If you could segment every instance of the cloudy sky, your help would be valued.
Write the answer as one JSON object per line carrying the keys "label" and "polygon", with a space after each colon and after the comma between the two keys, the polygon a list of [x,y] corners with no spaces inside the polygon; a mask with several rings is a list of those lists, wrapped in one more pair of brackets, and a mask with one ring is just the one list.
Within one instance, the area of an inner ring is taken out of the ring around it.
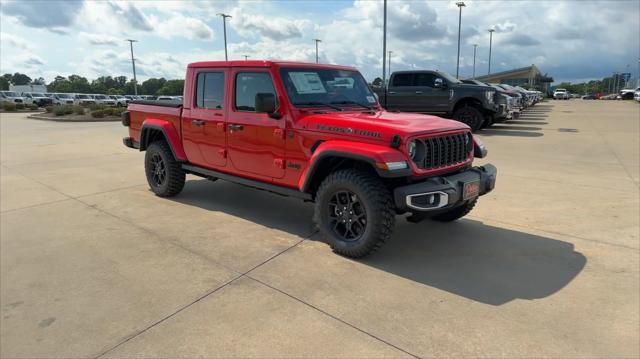
{"label": "cloudy sky", "polygon": [[[252,59],[281,59],[307,61],[315,61],[314,38],[320,38],[320,61],[357,66],[369,80],[381,75],[382,33],[382,1],[237,1],[40,1],[32,0],[10,1],[0,0],[0,72],[23,72],[32,77],[42,76],[49,81],[57,75],[79,74],[91,78],[103,75],[132,75],[127,37],[139,40],[135,45],[138,75],[142,79],[150,77],[183,78],[185,64],[195,61],[224,59],[222,20],[216,14],[222,12],[232,15],[227,27],[230,59],[242,59],[245,54]],[[615,71],[629,70],[637,77],[640,54],[640,0],[612,1],[467,1],[462,16],[461,76],[471,76],[473,60],[473,44],[478,44],[476,71],[480,75],[487,72],[489,36],[486,29],[495,28],[492,58],[493,72],[535,64],[558,81],[578,81],[606,76]],[[388,0],[388,50],[392,50],[392,70],[417,68],[442,70],[455,73],[458,23],[458,11],[454,1]]]}

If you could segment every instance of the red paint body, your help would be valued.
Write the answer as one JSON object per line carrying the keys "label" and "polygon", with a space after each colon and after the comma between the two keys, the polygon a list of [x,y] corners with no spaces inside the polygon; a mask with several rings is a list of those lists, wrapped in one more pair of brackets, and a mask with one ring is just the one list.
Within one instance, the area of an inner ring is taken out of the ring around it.
{"label": "red paint body", "polygon": [[[466,162],[430,170],[419,169],[407,156],[407,144],[411,139],[451,133],[470,132],[468,125],[434,116],[410,113],[396,113],[385,111],[376,103],[372,112],[354,107],[338,112],[323,107],[309,108],[297,108],[290,103],[279,73],[280,67],[329,68],[356,71],[350,67],[288,62],[250,61],[231,61],[227,62],[204,62],[189,64],[186,76],[183,108],[176,108],[137,104],[129,104],[130,121],[129,132],[133,141],[140,143],[142,127],[150,125],[162,128],[177,158],[182,161],[208,169],[301,190],[313,162],[327,151],[352,154],[367,158],[376,163],[406,161],[412,169],[411,177],[426,177],[448,172],[471,164],[474,155],[471,151]],[[234,79],[236,73],[246,71],[270,73],[277,94],[279,119],[274,119],[263,113],[237,111],[234,107]],[[223,109],[202,109],[195,106],[195,80],[199,71],[221,70],[225,71],[225,93]],[[391,146],[392,138],[398,134],[402,141],[397,149]],[[330,127],[351,129],[350,133],[337,132]],[[230,125],[243,125],[243,131],[230,130]],[[205,121],[203,126],[194,126],[193,120]]]}

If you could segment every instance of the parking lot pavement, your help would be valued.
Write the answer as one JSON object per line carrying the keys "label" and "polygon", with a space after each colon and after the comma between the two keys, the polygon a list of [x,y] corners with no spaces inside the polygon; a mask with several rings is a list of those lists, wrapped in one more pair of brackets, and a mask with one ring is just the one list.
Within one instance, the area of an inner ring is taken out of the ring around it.
{"label": "parking lot pavement", "polygon": [[124,148],[120,142],[126,131],[119,123],[58,123],[30,120],[19,114],[0,114],[0,265],[0,357],[406,357],[640,357],[640,240],[640,107],[636,103],[574,100],[538,103],[517,120],[495,126],[479,133],[489,150],[487,161],[499,167],[497,189],[481,199],[471,216],[452,224],[425,222],[415,225],[398,218],[394,237],[381,251],[361,261],[335,256],[312,228],[310,204],[220,181],[212,182],[190,176],[182,194],[172,199],[155,198],[145,185],[141,153]]}

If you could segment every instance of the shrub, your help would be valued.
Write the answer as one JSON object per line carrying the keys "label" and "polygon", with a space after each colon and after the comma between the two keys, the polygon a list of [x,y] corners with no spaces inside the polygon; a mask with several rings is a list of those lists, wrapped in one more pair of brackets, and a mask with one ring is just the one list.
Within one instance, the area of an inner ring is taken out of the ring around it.
{"label": "shrub", "polygon": [[105,109],[105,107],[104,105],[96,104],[91,104],[86,107],[88,107],[90,111],[103,110]]}
{"label": "shrub", "polygon": [[91,117],[98,118],[103,118],[105,116],[105,112],[102,110],[96,110],[91,112]]}
{"label": "shrub", "polygon": [[63,106],[59,106],[54,109],[53,112],[56,116],[61,116],[65,115],[66,111],[65,107]]}
{"label": "shrub", "polygon": [[25,104],[21,103],[16,103],[15,108],[21,110],[25,108]]}
{"label": "shrub", "polygon": [[77,105],[75,106],[73,106],[73,112],[78,115],[83,115],[85,112],[85,108],[81,106]]}
{"label": "shrub", "polygon": [[47,113],[52,113],[53,111],[53,106],[47,106],[46,105],[45,110]]}
{"label": "shrub", "polygon": [[125,108],[111,107],[103,110],[107,116],[120,116],[122,112],[123,112],[126,110]]}
{"label": "shrub", "polygon": [[65,105],[67,106],[63,106],[64,110],[64,113],[67,114],[72,114],[74,113],[74,109],[73,106],[71,106]]}
{"label": "shrub", "polygon": [[31,104],[28,106],[30,110],[38,110],[39,106],[36,104]]}
{"label": "shrub", "polygon": [[2,108],[6,111],[14,111],[16,110],[16,106],[15,103],[11,102],[2,102]]}

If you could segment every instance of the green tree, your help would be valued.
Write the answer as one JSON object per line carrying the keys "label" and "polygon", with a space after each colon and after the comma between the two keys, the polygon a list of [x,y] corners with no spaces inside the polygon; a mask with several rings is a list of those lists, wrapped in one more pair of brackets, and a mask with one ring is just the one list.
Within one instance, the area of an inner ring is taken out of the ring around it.
{"label": "green tree", "polygon": [[5,91],[9,90],[10,81],[12,77],[12,75],[7,73],[8,74],[5,74],[0,77],[0,90]]}
{"label": "green tree", "polygon": [[18,73],[17,72],[12,76],[11,83],[14,85],[27,85],[31,83],[31,78],[28,76],[24,74]]}
{"label": "green tree", "polygon": [[139,90],[139,94],[150,95],[155,95],[159,89],[163,87],[166,82],[165,78],[151,78],[141,83],[138,89]]}
{"label": "green tree", "polygon": [[163,87],[158,90],[155,94],[158,95],[163,95],[176,96],[181,95],[183,94],[184,84],[184,80],[167,80]]}

